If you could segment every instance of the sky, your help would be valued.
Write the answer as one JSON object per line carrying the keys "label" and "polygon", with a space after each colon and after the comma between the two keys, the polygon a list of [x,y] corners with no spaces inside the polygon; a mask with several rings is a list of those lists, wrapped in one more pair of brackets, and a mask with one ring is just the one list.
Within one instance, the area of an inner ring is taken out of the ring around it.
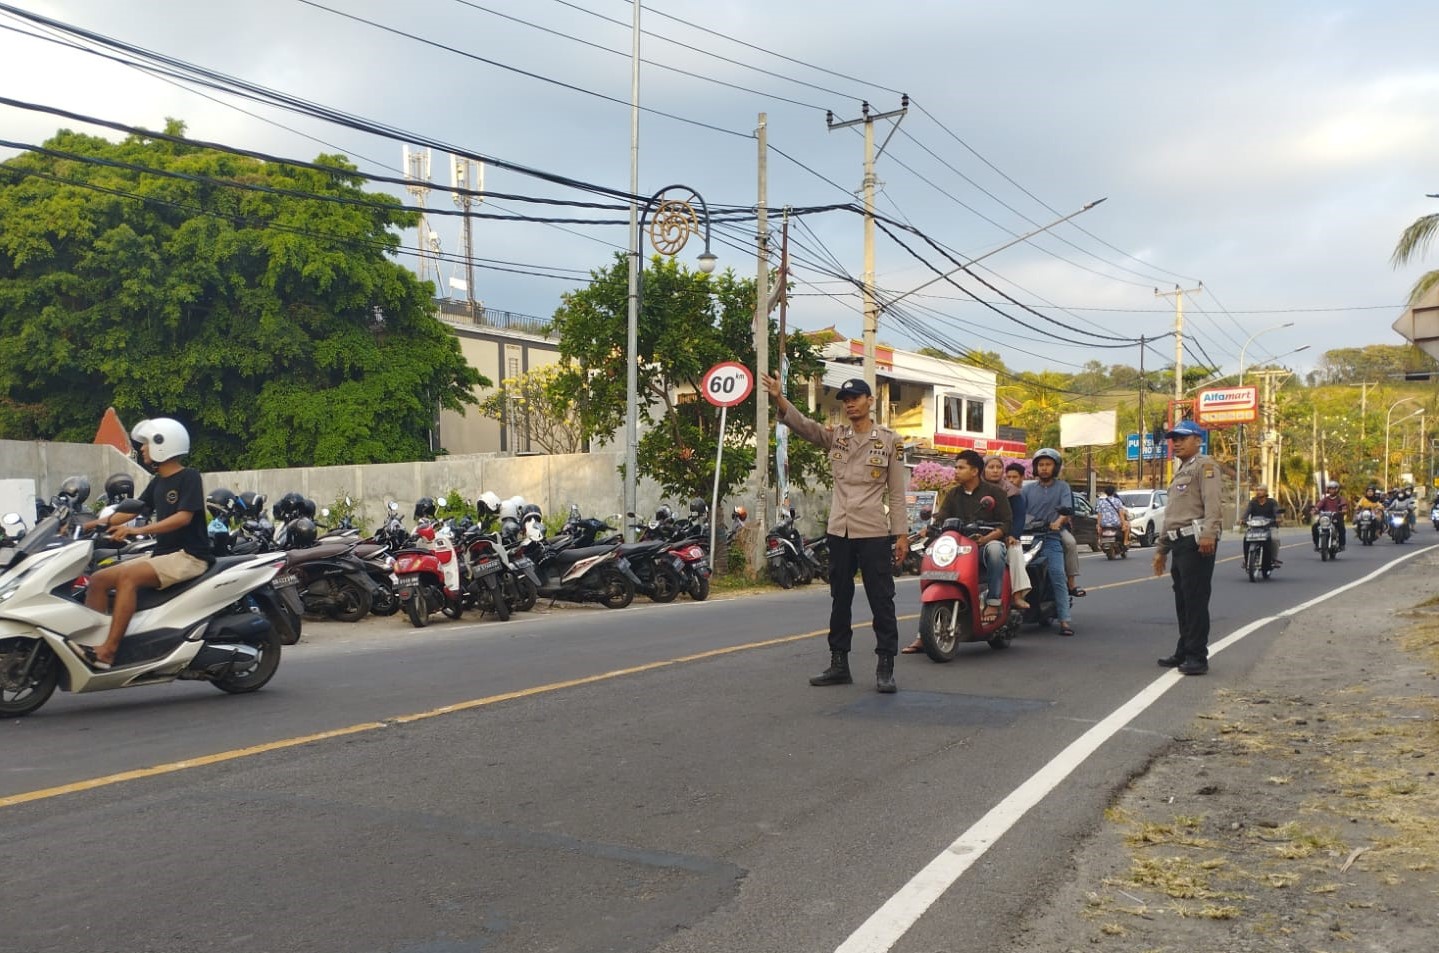
{"label": "sky", "polygon": [[[927,235],[896,234],[939,270],[993,252],[972,268],[1007,299],[965,275],[958,280],[985,304],[941,281],[879,316],[881,343],[997,351],[1011,369],[1075,371],[1088,360],[1137,365],[1140,347],[1120,342],[1173,329],[1175,288],[1203,290],[1184,297],[1186,365],[1215,363],[1227,372],[1273,360],[1305,373],[1330,348],[1404,343],[1391,329],[1416,278],[1439,263],[1439,251],[1396,271],[1388,259],[1404,227],[1438,208],[1439,68],[1432,51],[1439,10],[1432,2],[1287,0],[1161,4],[1138,0],[872,3],[658,0],[642,9],[638,194],[682,183],[716,209],[755,207],[759,195],[758,114],[767,114],[766,199],[777,250],[781,209],[857,202],[864,144],[858,128],[827,129],[826,110],[838,121],[911,103],[876,163],[878,213]],[[0,0],[10,5],[480,155],[629,193],[632,4],[625,0],[253,0],[242,5],[165,0]],[[166,79],[32,36],[40,29],[0,10],[0,89],[13,98],[152,129],[179,117],[193,137],[300,159],[341,151],[366,172],[401,173],[403,142]],[[547,207],[491,199],[479,211],[600,219],[621,225],[475,221],[476,296],[489,308],[545,317],[628,242],[626,213]],[[788,315],[797,328],[862,332],[863,218],[834,210],[805,216],[791,228],[796,287]],[[937,273],[881,231],[875,239],[875,283],[883,300],[917,289]],[[0,106],[0,138],[37,145],[63,127],[115,134],[32,111]],[[486,190],[594,202],[594,195],[487,165]],[[719,267],[755,275],[753,222],[712,231]],[[455,218],[430,217],[445,254],[463,253]],[[995,250],[1102,197],[1106,201],[1013,247]],[[1148,368],[1173,364],[1173,340],[1150,346]],[[448,155],[432,155],[433,180],[449,184]],[[692,266],[703,245],[696,237],[678,256]],[[430,207],[453,207],[448,194],[430,192]],[[885,142],[893,123],[875,122],[876,142]],[[442,262],[440,286],[462,272]]]}

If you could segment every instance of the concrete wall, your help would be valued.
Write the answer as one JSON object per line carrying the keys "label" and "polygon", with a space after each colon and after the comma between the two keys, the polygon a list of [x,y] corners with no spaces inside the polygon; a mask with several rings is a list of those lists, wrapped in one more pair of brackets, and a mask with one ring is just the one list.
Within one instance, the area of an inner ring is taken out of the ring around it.
{"label": "concrete wall", "polygon": [[[546,516],[565,512],[572,501],[586,514],[610,519],[623,510],[623,484],[619,473],[622,451],[566,455],[511,456],[492,454],[455,455],[428,462],[204,473],[206,490],[225,487],[237,492],[249,490],[266,494],[271,503],[288,491],[297,491],[315,500],[321,508],[348,494],[362,506],[361,514],[371,527],[378,522],[388,499],[397,501],[408,519],[418,496],[437,496],[457,489],[468,501],[490,489],[504,498],[519,494],[540,505]],[[142,468],[110,446],[0,440],[0,479],[33,480],[37,494],[48,500],[67,476],[84,473],[92,482],[92,500],[100,495],[103,482],[112,472],[127,471],[134,475],[138,491],[150,478]],[[801,529],[807,535],[822,534],[831,496],[823,486],[811,491],[795,486],[791,493]],[[638,512],[648,517],[663,502],[686,512],[688,500],[663,496],[658,485],[647,479],[638,484]],[[732,499],[720,502],[727,522],[730,508],[741,500],[738,491]],[[21,513],[29,520],[34,513]]]}

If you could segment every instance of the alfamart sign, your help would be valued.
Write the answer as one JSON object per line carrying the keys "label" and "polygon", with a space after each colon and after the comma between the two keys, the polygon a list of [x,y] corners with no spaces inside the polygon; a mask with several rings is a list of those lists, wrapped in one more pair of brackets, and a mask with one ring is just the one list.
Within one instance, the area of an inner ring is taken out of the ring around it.
{"label": "alfamart sign", "polygon": [[1195,414],[1197,422],[1202,426],[1208,427],[1213,425],[1254,423],[1258,418],[1258,393],[1256,387],[1235,387],[1204,390],[1198,394],[1195,403]]}

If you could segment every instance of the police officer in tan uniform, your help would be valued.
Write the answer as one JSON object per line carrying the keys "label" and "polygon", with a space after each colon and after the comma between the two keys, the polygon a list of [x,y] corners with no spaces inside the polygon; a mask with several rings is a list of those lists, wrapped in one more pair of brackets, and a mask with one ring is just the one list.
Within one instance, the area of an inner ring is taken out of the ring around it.
{"label": "police officer in tan uniform", "polygon": [[1176,463],[1169,491],[1164,527],[1154,559],[1154,575],[1162,575],[1168,554],[1174,556],[1171,570],[1180,638],[1173,654],[1157,661],[1160,666],[1175,667],[1184,675],[1203,675],[1208,671],[1209,605],[1217,544],[1223,523],[1219,466],[1212,458],[1199,452],[1204,432],[1193,420],[1182,420],[1167,434]]}
{"label": "police officer in tan uniform", "polygon": [[897,691],[892,668],[899,645],[894,599],[894,568],[903,559],[907,546],[907,516],[904,497],[907,475],[902,459],[902,442],[895,432],[874,422],[870,415],[873,403],[871,387],[862,379],[846,380],[838,390],[848,424],[828,428],[806,416],[782,396],[778,378],[762,373],[759,379],[777,405],[777,418],[798,436],[828,451],[833,477],[833,494],[828,527],[832,605],[828,639],[831,655],[829,668],[809,681],[816,687],[852,683],[848,660],[852,639],[851,619],[855,570],[859,569],[872,613],[877,645],[876,689],[883,694]]}

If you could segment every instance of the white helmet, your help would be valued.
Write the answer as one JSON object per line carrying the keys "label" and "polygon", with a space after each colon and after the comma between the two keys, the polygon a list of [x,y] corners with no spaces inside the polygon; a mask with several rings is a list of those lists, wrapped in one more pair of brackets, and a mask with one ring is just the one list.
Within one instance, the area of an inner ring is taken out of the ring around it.
{"label": "white helmet", "polygon": [[[148,434],[144,441],[150,446],[150,457],[153,462],[159,463],[188,454],[191,448],[190,437],[186,428],[178,421],[171,418],[156,418],[145,422],[148,426]],[[138,424],[136,430],[141,429]]]}
{"label": "white helmet", "polygon": [[513,503],[517,510],[523,509],[527,502],[525,498],[521,495],[514,495],[504,502]]}
{"label": "white helmet", "polygon": [[513,501],[508,499],[498,503],[498,512],[501,520],[519,520],[519,509]]}
{"label": "white helmet", "polygon": [[501,509],[501,502],[497,494],[492,491],[486,491],[479,495],[477,502],[477,507],[482,515],[492,515]]}

